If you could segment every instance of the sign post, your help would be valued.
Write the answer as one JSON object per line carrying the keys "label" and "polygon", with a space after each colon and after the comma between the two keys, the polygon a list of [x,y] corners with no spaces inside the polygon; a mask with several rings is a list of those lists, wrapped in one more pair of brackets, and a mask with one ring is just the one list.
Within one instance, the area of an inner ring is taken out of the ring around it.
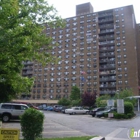
{"label": "sign post", "polygon": [[3,128],[0,128],[0,140],[19,140],[19,137],[20,133],[19,129]]}

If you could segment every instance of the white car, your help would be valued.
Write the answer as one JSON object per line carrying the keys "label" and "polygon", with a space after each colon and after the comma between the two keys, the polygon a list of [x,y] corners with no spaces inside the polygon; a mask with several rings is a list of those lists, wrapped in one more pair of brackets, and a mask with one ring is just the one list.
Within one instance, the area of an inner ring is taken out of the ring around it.
{"label": "white car", "polygon": [[65,113],[68,114],[72,115],[73,114],[88,114],[89,112],[90,111],[81,107],[73,107],[69,109],[65,109]]}

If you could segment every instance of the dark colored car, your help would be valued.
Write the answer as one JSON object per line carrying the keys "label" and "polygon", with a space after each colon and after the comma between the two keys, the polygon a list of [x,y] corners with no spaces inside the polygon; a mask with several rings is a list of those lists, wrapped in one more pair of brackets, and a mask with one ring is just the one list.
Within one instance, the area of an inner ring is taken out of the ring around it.
{"label": "dark colored car", "polygon": [[43,109],[43,110],[52,111],[54,110],[53,106],[48,106]]}
{"label": "dark colored car", "polygon": [[101,111],[103,111],[107,108],[103,107],[97,107],[99,108],[95,108],[89,112],[90,116],[91,114],[93,118],[96,114],[96,112]]}
{"label": "dark colored car", "polygon": [[61,111],[63,107],[64,106],[59,106],[55,108],[56,113],[57,112],[61,112]]}
{"label": "dark colored car", "polygon": [[96,115],[94,116],[99,117],[105,117],[103,116],[107,113],[117,112],[117,109],[113,107],[111,108],[107,108],[103,111],[96,112]]}
{"label": "dark colored car", "polygon": [[55,112],[59,112],[59,108],[63,106],[60,105],[56,105],[55,107],[54,105],[54,110]]}

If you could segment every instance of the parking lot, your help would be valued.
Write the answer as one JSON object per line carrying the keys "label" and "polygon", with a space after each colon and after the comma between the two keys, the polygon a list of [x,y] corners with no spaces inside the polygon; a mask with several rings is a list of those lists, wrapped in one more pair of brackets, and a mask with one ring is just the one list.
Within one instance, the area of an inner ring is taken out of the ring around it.
{"label": "parking lot", "polygon": [[[108,119],[92,117],[91,115],[72,115],[54,112],[52,111],[44,111],[45,117],[44,126],[43,137],[47,137],[45,138],[52,137],[64,137],[77,136],[81,136],[92,135],[90,136],[98,135],[103,136],[108,138],[107,140],[110,138],[113,140],[113,137],[118,137],[114,139],[117,140],[126,140],[128,139],[127,135],[128,129],[134,127],[135,129],[139,129],[139,126],[137,122],[140,121],[140,117],[139,116],[133,119],[129,120],[122,120],[118,121],[113,119]],[[8,128],[16,128],[20,129],[20,122],[18,121],[12,121],[14,122],[5,123],[4,122],[3,127]]]}

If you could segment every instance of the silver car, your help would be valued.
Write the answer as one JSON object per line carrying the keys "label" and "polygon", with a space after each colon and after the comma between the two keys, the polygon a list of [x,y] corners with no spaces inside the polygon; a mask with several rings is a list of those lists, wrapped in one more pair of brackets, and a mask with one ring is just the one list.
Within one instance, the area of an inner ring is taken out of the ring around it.
{"label": "silver car", "polygon": [[89,112],[90,111],[81,107],[71,107],[73,108],[65,109],[65,113],[68,114],[72,115],[73,114],[88,114]]}

